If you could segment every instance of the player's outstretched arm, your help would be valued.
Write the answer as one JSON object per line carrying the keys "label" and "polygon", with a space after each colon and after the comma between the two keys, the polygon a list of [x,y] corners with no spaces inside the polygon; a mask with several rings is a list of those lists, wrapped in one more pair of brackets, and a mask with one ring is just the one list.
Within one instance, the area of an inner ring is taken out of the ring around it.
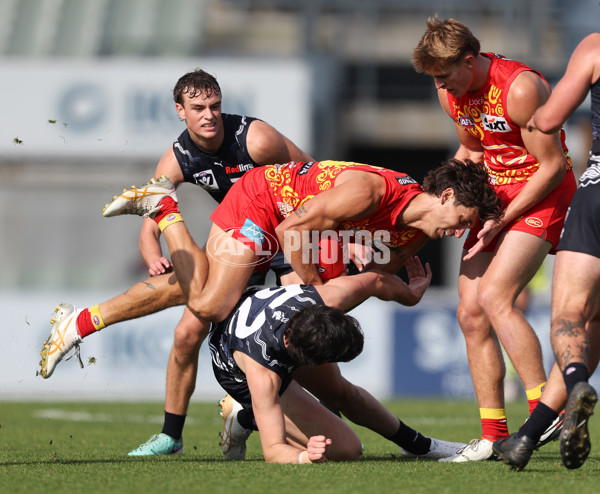
{"label": "player's outstretched arm", "polygon": [[536,110],[526,126],[530,132],[536,129],[544,133],[553,133],[558,131],[565,122],[580,105],[584,100],[591,86],[600,76],[600,33],[592,33],[584,38],[577,46],[570,58],[564,75],[557,84],[547,102]]}

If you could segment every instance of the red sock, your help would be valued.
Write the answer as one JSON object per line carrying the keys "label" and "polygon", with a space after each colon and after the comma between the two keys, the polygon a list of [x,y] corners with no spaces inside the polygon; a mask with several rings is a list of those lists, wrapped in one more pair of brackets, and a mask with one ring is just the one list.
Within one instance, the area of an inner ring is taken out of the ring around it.
{"label": "red sock", "polygon": [[79,335],[83,338],[104,328],[105,325],[99,311],[99,306],[97,305],[82,310],[78,316],[76,322],[76,328]]}
{"label": "red sock", "polygon": [[507,425],[507,420],[505,410],[504,408],[480,408],[480,415],[482,427],[482,438],[493,441],[507,437],[509,435]]}
{"label": "red sock", "polygon": [[162,199],[158,204],[163,206],[153,219],[158,225],[160,221],[168,215],[172,213],[179,213],[178,205],[177,204],[172,197],[167,196]]}
{"label": "red sock", "polygon": [[83,338],[96,331],[96,330],[91,321],[91,316],[90,312],[88,308],[86,308],[78,315],[76,323],[77,331],[82,338]]}
{"label": "red sock", "polygon": [[487,439],[493,442],[499,439],[505,438],[509,435],[507,425],[507,418],[501,419],[481,419],[482,427],[482,438]]}
{"label": "red sock", "polygon": [[530,415],[537,405],[541,398],[546,382],[544,382],[532,389],[526,389],[526,394],[528,402],[529,410]]}
{"label": "red sock", "polygon": [[540,400],[540,398],[538,398],[536,399],[528,400],[529,412],[530,415],[536,407]]}

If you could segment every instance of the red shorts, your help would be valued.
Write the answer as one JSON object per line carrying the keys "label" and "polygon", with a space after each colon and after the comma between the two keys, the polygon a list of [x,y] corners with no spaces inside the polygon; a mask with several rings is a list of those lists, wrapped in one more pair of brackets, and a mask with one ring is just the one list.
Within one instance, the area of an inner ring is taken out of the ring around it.
{"label": "red shorts", "polygon": [[[563,226],[568,207],[577,187],[573,172],[569,170],[560,185],[541,201],[505,227],[502,231],[521,231],[534,235],[550,242],[552,246],[550,253],[555,253]],[[522,190],[526,182],[508,185],[494,186],[496,193],[502,200],[505,208]],[[477,234],[481,229],[481,224],[471,229],[464,245],[464,249],[468,250],[478,242]],[[482,250],[489,252],[495,250],[500,235],[496,235],[490,243]]]}
{"label": "red shorts", "polygon": [[283,220],[274,202],[274,197],[265,179],[264,170],[260,167],[251,170],[244,174],[232,187],[224,199],[214,211],[210,217],[213,223],[224,231],[232,230],[232,236],[253,250],[260,256],[271,256],[280,250],[275,231],[276,226]]}

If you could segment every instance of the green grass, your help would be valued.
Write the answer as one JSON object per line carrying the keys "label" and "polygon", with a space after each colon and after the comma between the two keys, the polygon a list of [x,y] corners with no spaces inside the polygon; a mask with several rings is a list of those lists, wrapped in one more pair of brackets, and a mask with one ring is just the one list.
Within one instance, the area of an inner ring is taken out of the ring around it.
{"label": "green grass", "polygon": [[[590,457],[580,470],[569,471],[562,466],[557,443],[549,444],[536,453],[524,471],[519,474],[500,462],[452,464],[398,458],[399,448],[368,430],[355,428],[366,447],[362,460],[354,463],[329,463],[318,465],[268,465],[263,462],[257,433],[249,438],[247,462],[224,462],[218,444],[218,433],[222,425],[216,404],[192,403],[184,433],[184,457],[129,458],[126,453],[160,430],[162,407],[161,403],[22,403],[0,402],[0,493],[155,493],[221,492],[225,494],[240,493],[362,493],[373,494],[385,492],[428,493],[542,493],[581,494],[599,491],[600,455],[593,446],[600,444],[600,425],[592,418],[590,429],[593,447]],[[426,434],[449,440],[466,441],[480,434],[477,406],[472,402],[403,399],[387,403],[389,407],[407,423]],[[521,402],[508,407],[509,424],[513,432],[526,413],[526,404]]]}

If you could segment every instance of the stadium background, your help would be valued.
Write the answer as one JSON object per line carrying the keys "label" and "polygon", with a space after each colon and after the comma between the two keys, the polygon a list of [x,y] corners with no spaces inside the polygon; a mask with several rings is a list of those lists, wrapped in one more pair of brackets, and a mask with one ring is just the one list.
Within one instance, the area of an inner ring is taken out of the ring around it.
{"label": "stadium background", "polygon": [[[178,77],[198,66],[217,76],[223,90],[224,111],[263,118],[317,158],[360,161],[401,170],[420,181],[427,170],[452,155],[458,144],[451,123],[439,108],[431,79],[413,72],[409,55],[422,34],[427,16],[455,17],[468,25],[482,43],[482,49],[502,53],[542,71],[552,84],[557,81],[576,42],[599,26],[600,10],[597,0],[503,0],[362,0],[0,0],[0,201],[2,214],[0,296],[4,355],[0,362],[0,400],[49,399],[134,399],[163,397],[166,361],[181,308],[115,326],[87,339],[82,347],[84,371],[73,360],[62,365],[48,382],[35,376],[42,340],[47,336],[54,304],[65,301],[86,307],[123,291],[146,274],[137,246],[140,221],[134,218],[103,219],[101,207],[122,187],[143,182],[152,175],[157,161],[185,126],[177,119],[170,92]],[[462,241],[444,238],[427,245],[419,255],[433,266],[434,284],[417,307],[406,309],[374,300],[355,310],[368,338],[364,354],[344,367],[344,375],[381,397],[423,394],[458,397],[473,395],[464,345],[456,320],[456,279]],[[549,281],[553,263],[550,258],[535,283],[529,315],[542,343],[547,367],[553,362],[549,344]],[[208,215],[215,205],[207,194],[186,183],[179,193],[186,222],[200,243],[208,231]],[[579,174],[590,146],[588,102],[567,123],[567,143]],[[222,394],[214,382],[206,345],[203,349],[195,400],[212,399]]]}

